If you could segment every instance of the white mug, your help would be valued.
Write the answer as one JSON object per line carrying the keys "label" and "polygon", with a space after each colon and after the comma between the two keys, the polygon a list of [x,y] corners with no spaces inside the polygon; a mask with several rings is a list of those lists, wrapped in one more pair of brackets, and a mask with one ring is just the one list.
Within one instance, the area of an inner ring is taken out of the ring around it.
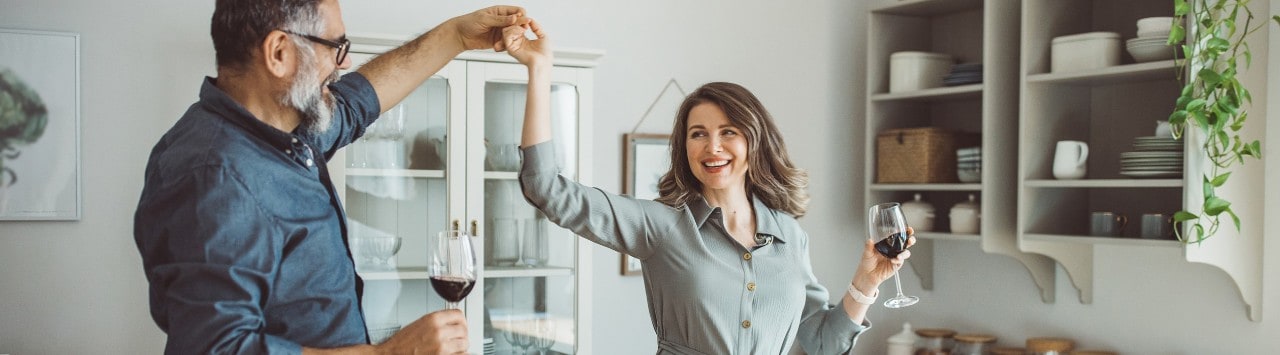
{"label": "white mug", "polygon": [[1057,142],[1053,166],[1053,176],[1058,179],[1078,179],[1083,178],[1086,174],[1086,163],[1089,152],[1087,143],[1080,141],[1065,140]]}

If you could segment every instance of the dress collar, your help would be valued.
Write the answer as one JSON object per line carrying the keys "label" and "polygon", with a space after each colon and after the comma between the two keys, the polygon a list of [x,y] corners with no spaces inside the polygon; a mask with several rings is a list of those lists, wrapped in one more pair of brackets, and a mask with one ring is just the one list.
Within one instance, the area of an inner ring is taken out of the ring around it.
{"label": "dress collar", "polygon": [[[768,207],[758,198],[753,195],[751,198],[755,215],[756,231],[756,235],[766,235],[774,237],[775,241],[785,242],[777,219],[779,212]],[[701,228],[709,219],[712,215],[721,210],[719,207],[711,207],[702,196],[698,195],[690,200],[687,205],[699,228]]]}

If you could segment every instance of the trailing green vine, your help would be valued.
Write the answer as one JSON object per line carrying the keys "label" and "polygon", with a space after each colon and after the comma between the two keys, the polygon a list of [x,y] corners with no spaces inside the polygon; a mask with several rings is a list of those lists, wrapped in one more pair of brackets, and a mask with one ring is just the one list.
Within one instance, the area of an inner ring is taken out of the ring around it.
{"label": "trailing green vine", "polygon": [[[1229,216],[1239,232],[1240,219],[1231,206],[1231,202],[1216,194],[1216,190],[1227,182],[1233,165],[1245,163],[1247,157],[1255,159],[1261,158],[1260,142],[1256,140],[1246,142],[1239,136],[1248,117],[1246,108],[1251,102],[1250,91],[1238,81],[1239,70],[1250,67],[1252,56],[1245,37],[1267,25],[1253,25],[1254,15],[1248,6],[1249,0],[1175,0],[1175,18],[1170,32],[1169,45],[1181,45],[1183,57],[1179,73],[1189,74],[1169,120],[1176,138],[1182,138],[1188,125],[1198,128],[1204,140],[1202,151],[1212,164],[1202,178],[1203,202],[1200,215],[1185,210],[1176,212],[1173,219],[1180,226],[1191,226],[1184,234],[1183,228],[1176,228],[1178,239],[1185,243],[1199,243],[1217,233],[1223,213]],[[1272,20],[1280,24],[1280,16],[1272,16]],[[1238,21],[1243,21],[1243,26],[1238,26]]]}

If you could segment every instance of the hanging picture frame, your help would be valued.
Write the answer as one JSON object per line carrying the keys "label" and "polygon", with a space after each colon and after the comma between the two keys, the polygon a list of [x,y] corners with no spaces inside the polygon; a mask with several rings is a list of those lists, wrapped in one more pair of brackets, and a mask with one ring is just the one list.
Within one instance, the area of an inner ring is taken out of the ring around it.
{"label": "hanging picture frame", "polygon": [[0,107],[0,151],[0,220],[79,220],[81,216],[80,117],[80,67],[79,34],[70,33],[6,29],[0,28]]}
{"label": "hanging picture frame", "polygon": [[[670,159],[669,148],[670,136],[662,134],[640,134],[632,133],[623,135],[624,147],[624,184],[623,190],[624,194],[640,199],[654,199],[658,197],[658,181],[670,168]],[[641,275],[641,264],[640,260],[625,254],[621,254],[621,275]]]}

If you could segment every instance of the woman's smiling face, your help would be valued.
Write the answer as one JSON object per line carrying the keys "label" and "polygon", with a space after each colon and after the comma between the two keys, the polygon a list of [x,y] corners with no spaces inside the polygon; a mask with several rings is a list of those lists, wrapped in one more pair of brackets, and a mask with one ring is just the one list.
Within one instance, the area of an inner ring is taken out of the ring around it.
{"label": "woman's smiling face", "polygon": [[701,182],[704,195],[711,190],[718,190],[736,188],[745,188],[746,173],[748,169],[747,159],[748,141],[740,128],[733,126],[725,112],[715,103],[702,103],[692,108],[688,116],[686,151],[689,164],[694,176]]}

